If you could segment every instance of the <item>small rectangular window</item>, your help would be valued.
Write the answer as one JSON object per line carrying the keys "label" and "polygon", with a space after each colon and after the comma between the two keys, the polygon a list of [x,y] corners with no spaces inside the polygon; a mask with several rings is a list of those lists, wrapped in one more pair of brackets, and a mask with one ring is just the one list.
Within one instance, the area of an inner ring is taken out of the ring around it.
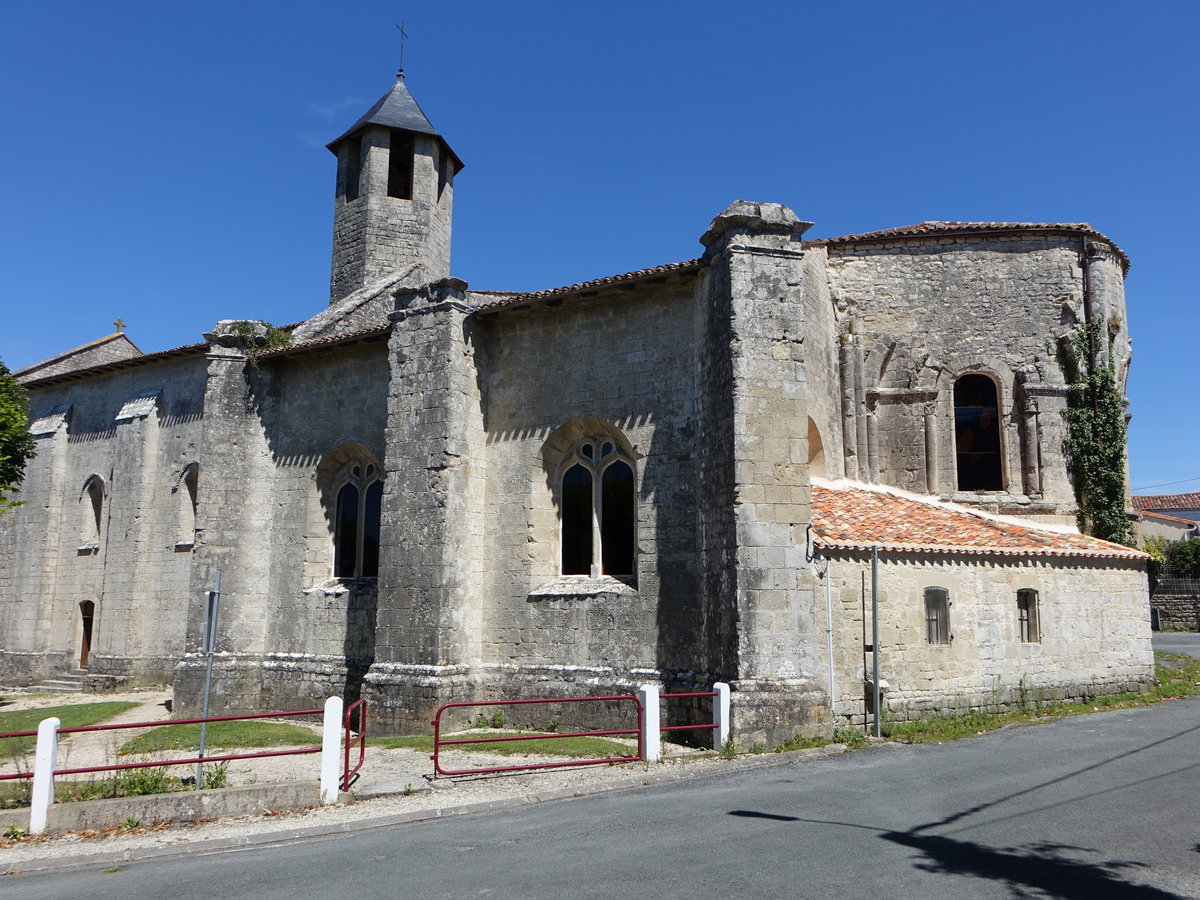
{"label": "small rectangular window", "polygon": [[412,199],[413,186],[414,143],[412,134],[393,130],[390,138],[387,194],[391,197],[401,199]]}
{"label": "small rectangular window", "polygon": [[948,607],[949,603],[947,590],[939,587],[930,587],[925,589],[924,596],[926,631],[926,640],[929,645],[944,645],[950,643],[950,632]]}
{"label": "small rectangular window", "polygon": [[1039,643],[1041,639],[1038,603],[1038,594],[1036,590],[1025,589],[1017,592],[1018,621],[1020,638],[1021,642],[1030,643]]}

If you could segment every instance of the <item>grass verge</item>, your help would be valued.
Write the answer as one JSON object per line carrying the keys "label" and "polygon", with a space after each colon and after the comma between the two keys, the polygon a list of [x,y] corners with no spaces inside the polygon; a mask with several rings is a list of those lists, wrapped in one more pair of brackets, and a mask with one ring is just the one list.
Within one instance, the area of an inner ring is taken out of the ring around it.
{"label": "grass verge", "polygon": [[1045,702],[1032,695],[1019,709],[993,712],[977,711],[958,716],[946,716],[911,722],[884,724],[883,733],[887,738],[915,743],[937,743],[975,736],[1004,727],[1043,724],[1064,718],[1104,710],[1142,707],[1165,701],[1194,695],[1200,691],[1200,661],[1187,656],[1156,650],[1156,683],[1148,692],[1099,695],[1088,700],[1075,702]]}
{"label": "grass verge", "polygon": [[[213,722],[208,724],[206,736],[206,749],[215,747],[230,749],[316,745],[321,743],[320,736],[303,727],[287,723],[252,720],[248,721]],[[161,752],[195,751],[199,749],[200,724],[185,724],[160,727],[128,741],[118,750],[121,755]]]}
{"label": "grass verge", "polygon": [[[71,704],[13,711],[0,712],[0,733],[28,731],[36,730],[41,721],[50,717],[60,718],[61,728],[83,727],[96,724],[138,705],[134,702],[122,701],[105,701],[94,703]],[[36,737],[0,739],[0,758],[10,758],[33,750],[36,745]]]}
{"label": "grass verge", "polygon": [[[545,738],[518,741],[490,741],[485,743],[457,746],[449,749],[471,752],[483,752],[506,756],[522,754],[550,755],[577,758],[602,758],[632,756],[635,750],[626,745],[601,738],[579,737]],[[388,749],[406,748],[427,752],[433,752],[433,736],[372,737],[367,740],[370,745]],[[456,738],[485,738],[499,736],[495,731],[472,731],[452,736]],[[523,733],[512,731],[503,735],[514,735]]]}

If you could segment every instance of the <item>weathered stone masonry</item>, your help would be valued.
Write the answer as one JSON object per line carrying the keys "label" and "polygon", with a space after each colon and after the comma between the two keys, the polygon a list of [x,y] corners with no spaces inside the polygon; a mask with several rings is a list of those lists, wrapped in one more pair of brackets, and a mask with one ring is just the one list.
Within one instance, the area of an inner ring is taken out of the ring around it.
{"label": "weathered stone masonry", "polygon": [[[701,258],[540,293],[481,293],[449,275],[452,194],[461,163],[400,81],[329,148],[338,157],[330,302],[274,350],[255,345],[265,327],[223,320],[197,345],[145,356],[120,334],[18,372],[30,391],[40,452],[28,470],[22,507],[0,519],[0,677],[23,684],[81,665],[87,603],[94,604],[87,669],[89,687],[174,682],[180,712],[199,708],[204,597],[222,571],[215,708],[231,711],[318,704],[329,693],[369,697],[375,728],[404,731],[422,727],[445,701],[631,692],[644,681],[684,690],[731,682],[738,743],[771,742],[864,719],[863,553],[846,549],[815,560],[813,481],[903,488],[929,500],[1066,529],[1075,513],[1062,416],[1067,388],[1055,351],[1082,323],[1104,323],[1123,385],[1130,359],[1122,283],[1127,260],[1109,240],[1085,225],[940,223],[806,242],[807,224],[781,204],[735,202],[711,222]],[[1139,685],[1151,676],[1143,559],[1134,556],[993,558],[987,553],[894,548],[886,556],[890,707],[898,717],[1013,700],[1032,688],[1056,697]],[[956,466],[973,448],[958,445],[955,385],[965,375],[986,376],[997,408],[969,411],[997,436],[995,489],[961,490]],[[925,643],[920,592],[940,580],[954,592],[955,642],[946,648]],[[1015,592],[1038,584],[1049,638],[1036,646],[1012,641]],[[829,691],[824,589],[832,578],[835,690]],[[632,546],[631,571],[609,571],[601,547]],[[591,570],[568,569],[567,549],[591,554]],[[669,708],[674,722],[706,714],[694,704]]]}

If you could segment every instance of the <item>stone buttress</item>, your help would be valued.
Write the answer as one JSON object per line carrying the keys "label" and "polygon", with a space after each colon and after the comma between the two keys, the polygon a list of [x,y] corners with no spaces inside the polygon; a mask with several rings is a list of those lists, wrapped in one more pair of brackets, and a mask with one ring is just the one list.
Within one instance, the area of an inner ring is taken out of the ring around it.
{"label": "stone buttress", "polygon": [[722,623],[721,669],[732,682],[736,742],[774,745],[798,733],[820,732],[828,727],[828,699],[820,673],[824,670],[823,613],[817,609],[813,575],[805,557],[806,529],[811,520],[807,440],[802,304],[795,302],[803,283],[801,234],[808,227],[787,206],[737,202],[721,213],[702,238],[711,266],[700,290],[709,321],[712,358],[699,378],[706,397],[699,421],[703,507],[699,511],[706,603],[718,607],[714,620]]}

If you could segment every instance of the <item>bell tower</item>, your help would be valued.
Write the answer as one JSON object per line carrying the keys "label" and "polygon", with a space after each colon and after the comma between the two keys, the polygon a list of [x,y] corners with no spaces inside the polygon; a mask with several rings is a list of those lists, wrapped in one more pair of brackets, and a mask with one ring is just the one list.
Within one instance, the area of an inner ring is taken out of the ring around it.
{"label": "bell tower", "polygon": [[326,146],[338,159],[337,171],[330,301],[331,306],[366,285],[417,264],[422,269],[412,275],[415,286],[449,277],[453,182],[463,165],[420,108],[406,86],[402,69],[394,86],[342,135]]}

